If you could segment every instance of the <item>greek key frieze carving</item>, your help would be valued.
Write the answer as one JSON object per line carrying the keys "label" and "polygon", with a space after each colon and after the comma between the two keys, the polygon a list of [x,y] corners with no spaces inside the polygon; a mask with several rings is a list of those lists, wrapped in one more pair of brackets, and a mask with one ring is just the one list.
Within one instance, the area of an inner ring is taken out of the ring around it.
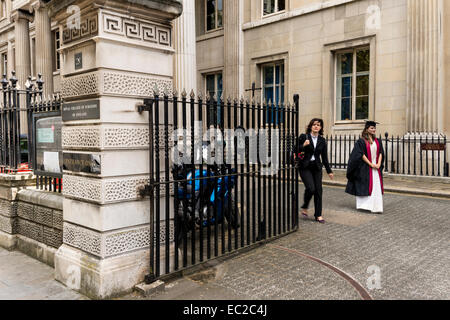
{"label": "greek key frieze carving", "polygon": [[62,34],[62,40],[63,44],[66,44],[76,40],[82,39],[89,36],[98,35],[98,19],[97,15],[91,15],[93,16],[83,18],[80,22],[79,28],[74,27],[72,26],[68,26],[68,24],[64,24],[64,28]]}
{"label": "greek key frieze carving", "polygon": [[170,27],[166,27],[133,19],[133,20],[122,17],[109,14],[103,13],[103,30],[104,32],[122,36],[130,39],[139,40],[146,42],[154,43],[163,46],[171,46],[171,31]]}

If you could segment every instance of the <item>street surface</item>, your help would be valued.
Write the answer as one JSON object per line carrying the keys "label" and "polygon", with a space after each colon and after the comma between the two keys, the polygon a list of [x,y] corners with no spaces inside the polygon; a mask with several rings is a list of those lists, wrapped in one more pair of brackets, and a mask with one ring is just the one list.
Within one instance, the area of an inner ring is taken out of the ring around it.
{"label": "street surface", "polygon": [[[210,299],[230,300],[241,299],[259,300],[264,299],[287,300],[348,299],[352,300],[367,299],[389,300],[394,299],[450,299],[450,200],[388,193],[384,198],[384,215],[355,211],[355,198],[346,194],[341,187],[324,187],[324,218],[328,221],[324,226],[312,221],[313,211],[309,220],[300,218],[299,231],[237,256],[206,270],[166,283],[165,291],[145,298],[134,292],[118,299],[181,299],[185,300]],[[63,300],[86,299],[81,295],[72,291],[53,279],[53,269],[19,252],[9,252],[0,248],[0,299],[59,299]]]}

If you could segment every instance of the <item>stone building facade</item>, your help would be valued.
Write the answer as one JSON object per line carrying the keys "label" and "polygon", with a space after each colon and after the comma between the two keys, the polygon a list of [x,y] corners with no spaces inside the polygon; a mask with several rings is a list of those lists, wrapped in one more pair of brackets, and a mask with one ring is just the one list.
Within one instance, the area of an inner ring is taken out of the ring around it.
{"label": "stone building facade", "polygon": [[[450,79],[449,43],[450,29],[448,18],[450,11],[450,2],[441,0],[252,0],[245,1],[233,0],[222,1],[196,0],[197,87],[201,89],[216,88],[218,76],[226,95],[249,95],[252,84],[261,89],[255,91],[255,98],[286,101],[296,93],[300,94],[301,128],[313,117],[320,117],[325,120],[326,132],[335,134],[360,133],[365,119],[373,119],[380,123],[379,132],[402,136],[409,132],[450,134],[450,97],[447,89]],[[212,85],[214,76],[216,84]]]}
{"label": "stone building facade", "polygon": [[157,88],[161,91],[213,92],[226,97],[255,96],[256,100],[269,100],[279,103],[291,101],[294,94],[300,94],[300,127],[305,126],[311,117],[323,117],[327,133],[359,134],[366,118],[380,122],[380,133],[388,132],[393,135],[450,133],[450,93],[445,90],[450,80],[449,31],[450,4],[444,0],[160,0],[62,0],[1,0],[0,5],[0,71],[8,77],[15,69],[19,87],[24,88],[27,77],[42,73],[45,82],[44,95],[60,93],[68,105],[95,101],[99,116],[88,119],[74,118],[63,122],[62,144],[63,152],[77,158],[89,157],[99,159],[99,172],[84,172],[68,169],[63,172],[63,194],[50,196],[28,187],[33,184],[33,176],[0,174],[0,245],[13,249],[17,247],[55,267],[55,278],[66,285],[91,297],[104,298],[128,291],[149,272],[150,204],[138,191],[149,182],[149,135],[148,114],[137,112],[137,106]]}

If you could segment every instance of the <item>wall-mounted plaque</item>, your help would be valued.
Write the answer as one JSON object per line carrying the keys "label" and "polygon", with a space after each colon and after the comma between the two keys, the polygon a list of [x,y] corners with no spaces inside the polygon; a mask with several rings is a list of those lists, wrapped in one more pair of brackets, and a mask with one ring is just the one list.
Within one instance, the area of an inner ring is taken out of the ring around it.
{"label": "wall-mounted plaque", "polygon": [[444,143],[422,143],[421,146],[421,151],[442,151],[446,150],[446,144]]}
{"label": "wall-mounted plaque", "polygon": [[81,53],[77,53],[74,55],[75,65],[75,70],[83,69],[82,68],[82,53],[80,52]]}
{"label": "wall-mounted plaque", "polygon": [[63,170],[68,170],[68,171],[88,173],[95,174],[101,174],[101,156],[93,154],[69,153],[63,153]]}
{"label": "wall-mounted plaque", "polygon": [[66,121],[85,120],[100,119],[100,107],[99,109],[100,104],[99,100],[91,100],[87,101],[74,103],[64,103],[62,107],[62,121]]}

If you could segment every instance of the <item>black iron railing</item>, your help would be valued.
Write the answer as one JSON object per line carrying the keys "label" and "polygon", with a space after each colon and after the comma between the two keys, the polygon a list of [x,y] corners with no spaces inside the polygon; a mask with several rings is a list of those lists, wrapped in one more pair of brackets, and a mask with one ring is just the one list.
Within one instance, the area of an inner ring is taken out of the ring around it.
{"label": "black iron railing", "polygon": [[[138,112],[147,111],[149,115],[150,151],[150,183],[142,193],[150,195],[150,274],[147,278],[147,282],[223,255],[296,230],[298,225],[298,177],[294,165],[290,159],[299,130],[298,123],[298,95],[294,96],[294,104],[259,103],[241,100],[218,100],[214,98],[183,94],[170,97],[166,94],[160,96],[156,91],[154,97],[145,100]],[[224,137],[221,144],[216,144],[214,160],[209,152],[203,153],[209,146],[220,141],[212,137],[207,129],[219,130]],[[270,164],[275,165],[275,154],[279,166],[270,170],[263,160],[266,155],[272,159]],[[172,150],[184,156],[183,163],[178,164],[173,161]],[[172,141],[170,130],[184,130],[180,138],[179,132]],[[235,135],[228,139],[225,133],[227,129],[232,129]],[[221,156],[233,155],[232,160],[218,161]],[[263,155],[263,146],[267,147],[268,153]]]}
{"label": "black iron railing", "polygon": [[[385,153],[384,166],[384,171],[388,173],[395,174],[422,176],[434,176],[449,177],[449,165],[447,157],[447,139],[445,135],[439,134],[427,134],[413,133],[402,136],[391,136],[386,132],[384,137],[380,136],[377,138],[382,141]],[[354,135],[332,135],[326,137],[328,142],[328,150],[331,167],[337,169],[346,169],[348,164],[349,157],[353,149],[355,142],[361,137]]]}
{"label": "black iron railing", "polygon": [[[17,83],[18,81],[13,70],[12,77],[8,80],[4,73],[1,83],[0,131],[1,144],[0,142],[0,173],[9,174],[25,173],[28,172],[33,173],[35,166],[35,155],[36,139],[33,125],[34,117],[38,114],[42,116],[46,113],[60,115],[62,100],[58,94],[48,98],[43,96],[43,83],[41,74],[35,82],[30,76],[26,83],[25,89],[18,88]],[[61,192],[62,186],[62,174],[36,174],[36,185],[38,189],[57,192]]]}

